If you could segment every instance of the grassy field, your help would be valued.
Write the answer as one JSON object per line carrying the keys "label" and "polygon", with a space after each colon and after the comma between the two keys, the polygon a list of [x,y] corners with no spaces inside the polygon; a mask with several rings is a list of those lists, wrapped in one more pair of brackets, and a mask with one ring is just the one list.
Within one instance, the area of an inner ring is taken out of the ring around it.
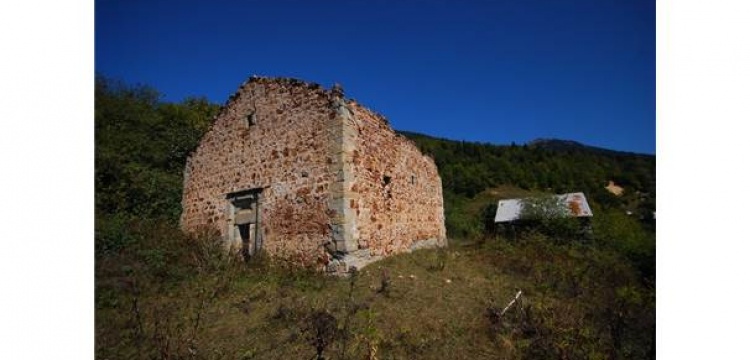
{"label": "grassy field", "polygon": [[[448,248],[424,250],[392,257],[373,264],[347,278],[328,277],[300,269],[289,269],[261,258],[247,264],[224,255],[204,239],[190,239],[167,226],[151,225],[129,230],[141,237],[139,243],[97,258],[96,308],[96,358],[105,359],[314,359],[359,359],[594,358],[649,358],[653,356],[654,300],[653,285],[645,282],[629,264],[615,253],[590,246],[554,245],[543,235],[533,233],[514,243],[499,238],[476,241],[452,240]],[[504,315],[500,313],[519,290],[524,294]]]}

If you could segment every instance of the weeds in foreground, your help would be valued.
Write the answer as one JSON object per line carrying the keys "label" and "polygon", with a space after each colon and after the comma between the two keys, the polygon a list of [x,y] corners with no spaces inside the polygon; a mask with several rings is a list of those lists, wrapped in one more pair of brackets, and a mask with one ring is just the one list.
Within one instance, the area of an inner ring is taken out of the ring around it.
{"label": "weeds in foreground", "polygon": [[[392,257],[343,279],[327,278],[316,274],[279,268],[261,259],[247,264],[221,252],[214,253],[209,241],[171,249],[180,233],[163,233],[142,244],[97,259],[97,324],[97,357],[139,359],[301,358],[306,359],[445,358],[648,358],[653,352],[653,291],[642,284],[636,271],[617,253],[571,245],[563,246],[545,242],[543,235],[510,243],[500,241],[447,250],[424,250]],[[505,310],[517,288],[523,288],[523,295],[516,304]],[[161,266],[162,259],[171,265]]]}
{"label": "weeds in foreground", "polygon": [[384,268],[381,271],[380,285],[377,291],[378,294],[382,294],[387,297],[389,296],[390,292],[391,284],[392,284],[390,276],[388,269]]}
{"label": "weeds in foreground", "polygon": [[439,248],[434,250],[433,251],[434,255],[429,266],[428,265],[428,270],[433,271],[443,271],[445,268],[449,257],[449,253],[448,249],[444,248]]}
{"label": "weeds in foreground", "polygon": [[325,310],[318,310],[309,315],[305,320],[307,326],[303,328],[303,332],[308,343],[314,347],[316,352],[315,358],[318,360],[325,360],[324,352],[334,341],[338,333],[337,324],[337,320],[332,314]]}

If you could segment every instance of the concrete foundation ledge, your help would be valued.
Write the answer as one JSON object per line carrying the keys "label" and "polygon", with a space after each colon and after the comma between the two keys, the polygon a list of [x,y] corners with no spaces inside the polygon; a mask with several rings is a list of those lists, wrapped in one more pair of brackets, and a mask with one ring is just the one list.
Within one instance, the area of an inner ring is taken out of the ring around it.
{"label": "concrete foundation ledge", "polygon": [[409,252],[420,249],[431,248],[437,247],[440,246],[437,239],[435,238],[430,238],[428,239],[415,241],[409,248]]}
{"label": "concrete foundation ledge", "polygon": [[[335,275],[345,276],[354,271],[359,271],[366,266],[374,262],[376,262],[384,258],[384,256],[377,255],[371,255],[370,249],[361,249],[338,256],[331,260],[326,267],[326,272]],[[419,240],[415,241],[409,248],[406,253],[421,249],[426,249],[447,246],[447,240],[440,240],[436,238],[428,238],[430,239]]]}

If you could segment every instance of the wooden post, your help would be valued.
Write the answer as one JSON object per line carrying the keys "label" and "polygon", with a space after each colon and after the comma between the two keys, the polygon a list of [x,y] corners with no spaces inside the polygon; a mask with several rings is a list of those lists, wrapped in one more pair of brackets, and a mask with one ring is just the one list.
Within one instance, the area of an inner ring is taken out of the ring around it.
{"label": "wooden post", "polygon": [[520,289],[515,296],[506,306],[502,311],[500,315],[502,317],[513,304],[519,299],[522,294],[522,292]]}

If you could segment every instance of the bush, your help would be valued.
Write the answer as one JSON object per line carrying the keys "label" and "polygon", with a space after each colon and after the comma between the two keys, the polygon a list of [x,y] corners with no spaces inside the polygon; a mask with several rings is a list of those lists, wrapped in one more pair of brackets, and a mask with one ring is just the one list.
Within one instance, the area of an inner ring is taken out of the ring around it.
{"label": "bush", "polygon": [[133,232],[130,225],[132,221],[129,217],[118,214],[119,215],[101,216],[97,216],[95,220],[95,253],[97,257],[111,255],[118,253],[124,248],[136,243],[140,240],[139,234]]}
{"label": "bush", "polygon": [[465,208],[467,199],[458,195],[448,192],[444,193],[445,223],[447,234],[450,238],[476,239],[482,236],[483,232],[482,230],[483,226],[480,220],[475,216],[467,212]]}
{"label": "bush", "polygon": [[551,237],[553,241],[564,242],[576,239],[580,239],[582,234],[582,228],[579,219],[570,216],[568,207],[563,200],[555,196],[538,196],[522,200],[522,204],[521,213],[519,219],[526,227],[531,228]]}
{"label": "bush", "polygon": [[637,219],[627,215],[622,210],[612,209],[600,211],[594,218],[593,222],[594,236],[597,243],[600,246],[613,249],[621,253],[631,261],[640,272],[643,278],[648,279],[652,281],[655,277],[655,234],[645,231]]}
{"label": "bush", "polygon": [[513,344],[518,358],[648,358],[652,355],[655,320],[654,295],[653,289],[639,281],[639,271],[619,252],[612,248],[573,244],[555,245],[555,241],[539,233],[530,233],[513,243],[505,243],[496,250],[498,268],[527,279],[529,283],[517,285],[524,289],[524,311],[511,311],[501,319],[496,316],[497,306],[488,310],[488,324],[492,336],[503,338]]}

